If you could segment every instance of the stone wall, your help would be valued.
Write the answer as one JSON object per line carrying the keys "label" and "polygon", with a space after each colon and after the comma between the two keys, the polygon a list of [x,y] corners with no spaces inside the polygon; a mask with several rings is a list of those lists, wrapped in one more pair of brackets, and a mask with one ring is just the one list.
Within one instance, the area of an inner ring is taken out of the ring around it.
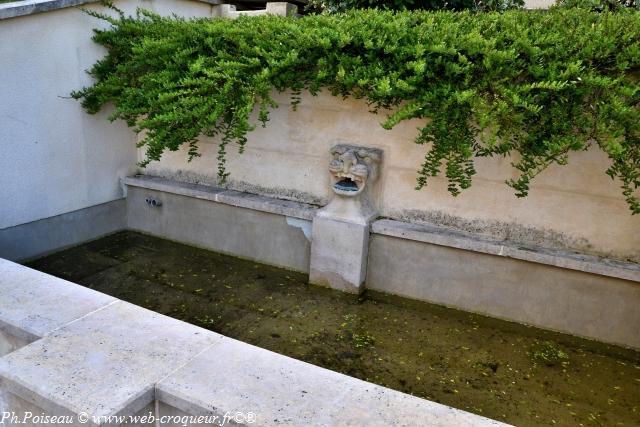
{"label": "stone wall", "polygon": [[[514,176],[509,159],[480,159],[473,187],[455,199],[447,193],[445,180],[437,177],[422,191],[414,191],[416,174],[426,149],[413,143],[419,121],[406,122],[387,132],[378,125],[383,118],[370,113],[364,101],[341,100],[324,93],[315,98],[305,94],[297,112],[288,107],[288,94],[279,94],[280,108],[274,111],[266,129],[259,128],[250,134],[246,154],[240,155],[231,147],[229,166],[232,189],[320,205],[328,203],[330,178],[326,168],[329,149],[338,142],[384,149],[380,181],[375,199],[382,216],[412,222],[431,223],[528,245],[571,250],[626,260],[640,261],[640,216],[632,217],[620,193],[619,184],[604,175],[608,160],[597,148],[573,154],[567,167],[552,167],[535,180],[529,198],[517,199],[503,181]],[[109,110],[94,116],[86,114],[77,101],[68,98],[70,92],[91,83],[85,71],[105,52],[90,40],[92,29],[105,24],[83,13],[77,5],[100,8],[86,0],[43,0],[25,3],[23,7],[0,5],[0,39],[14,41],[0,45],[4,66],[0,68],[0,91],[6,100],[0,104],[2,155],[0,159],[0,230],[77,211],[124,197],[119,178],[132,174],[142,153],[135,150],[136,137],[122,122],[108,123]],[[202,157],[187,164],[185,150],[165,155],[161,162],[152,163],[143,173],[211,185],[216,185],[216,141],[201,141]],[[139,6],[161,13],[185,16],[231,16],[232,11],[211,1],[173,0],[119,0],[116,4],[129,13]]]}
{"label": "stone wall", "polygon": [[[362,222],[337,217],[328,209],[319,210],[314,206],[201,185],[181,183],[164,179],[140,176],[126,179],[128,223],[130,229],[269,264],[310,273],[310,282],[354,293],[370,289],[510,320],[628,347],[640,348],[640,337],[637,332],[640,321],[640,265],[558,250],[524,248],[518,245],[438,226],[428,226],[387,219]],[[152,199],[161,205],[151,206],[145,201]]]}
{"label": "stone wall", "polygon": [[[536,178],[527,198],[518,199],[504,181],[516,175],[509,158],[477,159],[477,171],[472,187],[456,198],[447,193],[445,178],[434,178],[423,190],[415,191],[416,172],[424,158],[426,147],[413,144],[420,121],[416,120],[401,124],[388,132],[379,125],[384,116],[370,113],[365,102],[351,99],[343,100],[324,93],[317,97],[305,95],[296,112],[289,107],[287,94],[279,94],[280,107],[272,112],[271,120],[263,130],[260,126],[250,134],[245,154],[239,155],[234,147],[229,148],[228,170],[231,174],[228,188],[320,205],[326,204],[330,196],[330,176],[327,169],[330,148],[339,142],[383,149],[384,153],[377,193],[373,197],[382,216],[413,222],[431,223],[531,246],[565,249],[626,260],[640,260],[640,215],[632,216],[617,183],[604,174],[609,160],[596,146],[585,152],[572,153],[568,165],[552,167]],[[188,163],[186,150],[164,154],[161,161],[150,164],[143,173],[184,181],[216,185],[216,141],[203,139],[200,145],[202,156]],[[139,160],[145,154],[139,150]]]}

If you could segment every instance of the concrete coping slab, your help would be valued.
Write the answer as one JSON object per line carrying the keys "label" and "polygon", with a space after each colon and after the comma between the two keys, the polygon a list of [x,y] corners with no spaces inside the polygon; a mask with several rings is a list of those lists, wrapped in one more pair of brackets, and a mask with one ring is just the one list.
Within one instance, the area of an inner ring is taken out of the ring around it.
{"label": "concrete coping slab", "polygon": [[182,368],[160,382],[156,388],[156,397],[159,401],[195,416],[234,413],[254,414],[257,426],[300,426],[304,425],[325,426],[502,426],[506,424],[350,377],[231,339],[225,339],[216,347],[203,352]]}
{"label": "concrete coping slab", "polygon": [[[46,12],[98,2],[97,0],[24,0],[0,4],[0,20],[41,13]],[[216,5],[221,4],[222,0],[191,0]]]}
{"label": "concrete coping slab", "polygon": [[583,254],[537,247],[523,247],[516,244],[456,231],[446,228],[433,225],[416,224],[395,220],[382,219],[372,223],[372,233],[438,245],[511,258],[594,274],[628,280],[640,283],[640,264],[610,259]]}
{"label": "concrete coping slab", "polygon": [[81,286],[0,258],[0,328],[12,335],[29,342],[36,340],[66,324],[113,303],[117,299]]}
{"label": "concrete coping slab", "polygon": [[220,342],[222,336],[190,324],[168,317],[122,301],[115,301],[102,309],[49,333],[45,337],[7,355],[0,359],[0,377],[4,389],[28,401],[52,415],[78,416],[85,413],[89,418],[89,425],[102,425],[101,417],[134,415],[154,401],[156,383],[186,363],[202,351]]}
{"label": "concrete coping slab", "polygon": [[125,185],[153,190],[202,199],[233,206],[307,220],[312,220],[319,208],[313,205],[242,192],[204,185],[179,182],[163,178],[143,175],[132,176],[122,179]]}

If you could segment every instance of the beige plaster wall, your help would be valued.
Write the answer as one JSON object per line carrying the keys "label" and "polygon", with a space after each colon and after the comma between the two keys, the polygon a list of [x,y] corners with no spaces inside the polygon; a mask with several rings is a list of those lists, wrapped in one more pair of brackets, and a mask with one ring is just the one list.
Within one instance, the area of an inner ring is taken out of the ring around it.
{"label": "beige plaster wall", "polygon": [[[388,132],[379,125],[384,116],[371,114],[363,100],[342,100],[325,93],[317,97],[305,95],[297,111],[291,111],[286,93],[276,97],[282,103],[271,115],[271,120],[264,129],[260,127],[250,134],[245,154],[238,155],[236,147],[230,147],[228,169],[231,174],[228,187],[289,199],[325,204],[330,196],[328,169],[329,148],[336,143],[347,143],[380,148],[385,151],[380,178],[375,191],[381,215],[410,221],[434,223],[532,245],[569,249],[624,259],[640,260],[640,216],[632,216],[620,193],[619,184],[603,174],[608,162],[606,156],[596,147],[586,152],[572,153],[568,166],[551,168],[538,177],[533,184],[529,197],[518,199],[504,181],[516,176],[508,158],[478,159],[476,163],[478,171],[472,187],[456,198],[446,192],[446,179],[436,177],[421,191],[415,191],[416,172],[424,158],[427,148],[413,143],[420,121],[403,123]],[[149,165],[143,173],[194,182],[216,185],[216,141],[202,139],[200,146],[202,156],[188,163],[185,150],[165,154],[162,159]],[[138,151],[138,159],[145,157],[142,149]]]}

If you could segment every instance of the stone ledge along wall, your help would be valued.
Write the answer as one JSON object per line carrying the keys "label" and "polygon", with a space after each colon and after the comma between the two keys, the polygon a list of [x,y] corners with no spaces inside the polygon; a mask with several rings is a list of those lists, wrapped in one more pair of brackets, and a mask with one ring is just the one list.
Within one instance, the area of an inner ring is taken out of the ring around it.
{"label": "stone ledge along wall", "polygon": [[[428,148],[413,143],[419,124],[418,120],[402,123],[389,132],[379,125],[385,116],[372,114],[364,101],[349,99],[345,100],[323,93],[316,97],[305,94],[296,112],[290,108],[288,93],[276,95],[281,107],[271,112],[271,119],[266,128],[259,127],[248,135],[249,140],[244,154],[238,154],[235,147],[229,147],[228,170],[231,174],[227,186],[233,189],[315,204],[324,205],[331,198],[330,176],[327,170],[330,148],[339,143],[384,149],[377,194],[373,196],[381,216],[407,221],[438,224],[460,230],[515,242],[525,245],[575,251],[636,262],[640,261],[640,215],[632,216],[621,194],[619,184],[604,174],[609,159],[596,147],[584,152],[571,153],[568,165],[551,167],[535,179],[528,198],[518,199],[504,181],[517,175],[508,158],[485,158],[476,160],[478,172],[471,187],[455,199],[447,191],[445,177],[433,178],[423,190],[415,191],[416,173]],[[200,145],[202,156],[188,163],[186,149],[165,154],[161,161],[151,163],[142,173],[188,182],[216,185],[216,140],[202,139]],[[139,160],[144,158],[144,148],[138,151]]]}

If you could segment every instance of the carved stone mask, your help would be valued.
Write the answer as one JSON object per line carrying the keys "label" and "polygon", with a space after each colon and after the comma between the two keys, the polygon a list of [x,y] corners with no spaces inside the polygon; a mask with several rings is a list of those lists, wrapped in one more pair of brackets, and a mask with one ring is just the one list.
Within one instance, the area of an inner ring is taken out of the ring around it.
{"label": "carved stone mask", "polygon": [[373,182],[377,177],[377,168],[382,156],[382,150],[341,144],[332,147],[331,151],[332,159],[329,165],[329,170],[332,176],[332,188],[335,193],[342,196],[353,197],[363,192],[368,182]]}

